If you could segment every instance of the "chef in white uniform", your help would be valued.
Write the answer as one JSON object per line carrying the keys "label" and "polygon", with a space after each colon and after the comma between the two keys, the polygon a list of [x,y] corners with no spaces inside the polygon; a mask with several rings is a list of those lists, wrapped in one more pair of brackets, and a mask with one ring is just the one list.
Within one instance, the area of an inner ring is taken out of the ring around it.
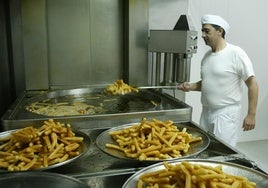
{"label": "chef in white uniform", "polygon": [[225,35],[229,32],[230,26],[224,19],[216,15],[205,15],[201,18],[202,28],[202,37],[207,45],[211,47],[211,49],[204,56],[201,63],[201,80],[195,83],[186,82],[178,86],[184,91],[201,91],[201,101],[203,108],[200,120],[200,126],[231,145],[235,147],[237,140],[237,133],[240,120],[241,102],[243,83],[245,83],[248,89],[248,110],[243,122],[242,129],[245,131],[251,130],[255,128],[255,121],[258,96],[258,85],[255,76],[252,63],[244,50],[239,47],[226,42]]}

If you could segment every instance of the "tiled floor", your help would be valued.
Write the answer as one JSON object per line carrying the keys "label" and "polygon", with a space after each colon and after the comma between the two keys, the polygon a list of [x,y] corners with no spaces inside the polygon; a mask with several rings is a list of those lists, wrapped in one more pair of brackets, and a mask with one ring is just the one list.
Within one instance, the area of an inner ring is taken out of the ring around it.
{"label": "tiled floor", "polygon": [[259,167],[263,170],[268,173],[268,140],[261,140],[257,141],[241,142],[237,143],[237,144],[236,148],[242,153],[246,155],[248,159],[255,161],[258,166]]}

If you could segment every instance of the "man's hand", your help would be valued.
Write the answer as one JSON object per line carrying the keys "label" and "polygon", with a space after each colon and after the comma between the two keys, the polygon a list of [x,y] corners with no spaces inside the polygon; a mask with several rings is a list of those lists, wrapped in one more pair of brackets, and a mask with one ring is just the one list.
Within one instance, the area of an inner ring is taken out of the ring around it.
{"label": "man's hand", "polygon": [[243,126],[242,127],[244,131],[248,131],[254,129],[255,127],[255,117],[253,117],[249,115],[247,115],[244,120],[243,122]]}
{"label": "man's hand", "polygon": [[201,81],[197,81],[199,82],[193,83],[185,82],[179,85],[178,88],[178,89],[182,89],[181,90],[186,92],[191,91],[201,91]]}
{"label": "man's hand", "polygon": [[178,90],[179,89],[186,92],[190,91],[191,87],[191,84],[189,82],[185,82],[181,84],[178,86]]}

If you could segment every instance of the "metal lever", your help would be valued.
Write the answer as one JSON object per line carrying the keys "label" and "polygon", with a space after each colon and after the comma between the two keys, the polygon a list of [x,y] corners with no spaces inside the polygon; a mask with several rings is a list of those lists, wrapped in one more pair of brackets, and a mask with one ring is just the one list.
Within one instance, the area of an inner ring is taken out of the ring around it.
{"label": "metal lever", "polygon": [[142,87],[137,87],[137,89],[179,89],[178,86],[140,86]]}

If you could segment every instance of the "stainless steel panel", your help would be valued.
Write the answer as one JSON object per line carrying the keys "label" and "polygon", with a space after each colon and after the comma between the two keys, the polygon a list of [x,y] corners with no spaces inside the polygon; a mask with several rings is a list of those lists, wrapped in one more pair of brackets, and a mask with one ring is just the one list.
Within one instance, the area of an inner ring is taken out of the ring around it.
{"label": "stainless steel panel", "polygon": [[[12,37],[16,38],[16,41],[12,41],[12,46],[18,46],[18,48],[14,48],[15,60],[14,64],[17,65],[25,66],[25,78],[26,90],[40,90],[57,89],[76,88],[95,85],[104,85],[123,78],[125,81],[130,82],[134,85],[147,85],[148,76],[147,65],[148,11],[148,1],[140,0],[130,0],[126,1],[116,0],[109,1],[101,0],[60,0],[56,1],[50,0],[27,0],[23,1],[10,1],[11,8],[17,7],[18,11],[11,11],[12,23]],[[24,77],[24,70],[21,68],[22,74]],[[16,27],[15,20],[20,27]],[[141,76],[137,76],[137,70],[139,73]]]}
{"label": "stainless steel panel", "polygon": [[[9,37],[7,33],[6,32],[8,24],[6,19],[8,15],[7,14],[8,10],[6,8],[6,4],[3,0],[0,3],[0,73],[1,77],[0,82],[0,116],[3,115],[6,110],[13,99],[12,98],[12,94],[13,94],[12,90],[12,86],[10,85],[12,81],[10,78],[11,77],[10,73],[11,73],[9,69],[10,69],[9,49],[8,42]],[[0,124],[0,128],[1,130],[1,126]]]}
{"label": "stainless steel panel", "polygon": [[185,54],[192,53],[196,53],[197,37],[197,31],[190,31],[170,30],[152,30],[150,31],[149,50],[151,52],[158,52],[179,53],[187,53]]}
{"label": "stainless steel panel", "polygon": [[104,84],[121,77],[122,73],[123,51],[123,10],[122,1],[118,0],[109,1],[99,0],[80,0],[76,1],[70,0],[55,1],[51,0],[47,2],[47,18],[48,40],[48,49],[50,85],[53,87],[60,86],[71,86],[76,87],[79,85],[93,85]]}
{"label": "stainless steel panel", "polygon": [[36,90],[47,89],[49,85],[48,70],[48,62],[47,37],[46,14],[46,1],[44,0],[37,1],[33,0],[27,0],[25,1],[17,1],[17,3],[21,3],[21,14],[22,28],[21,26],[22,32],[23,54],[25,70],[25,82],[27,90]]}
{"label": "stainless steel panel", "polygon": [[26,81],[25,80],[25,68],[24,63],[23,46],[22,35],[23,35],[21,27],[22,20],[21,11],[21,4],[17,2],[19,2],[20,1],[13,0],[9,0],[10,6],[9,4],[10,12],[10,23],[11,27],[10,29],[10,33],[12,37],[12,41],[10,41],[12,50],[12,59],[14,75],[14,85],[16,92],[16,96],[24,90],[25,90]]}
{"label": "stainless steel panel", "polygon": [[148,29],[149,25],[148,20],[148,11],[143,11],[149,9],[148,1],[142,0],[129,0],[129,8],[128,17],[129,17],[127,25],[128,39],[127,43],[128,47],[128,59],[126,59],[128,66],[124,70],[127,75],[128,73],[128,83],[132,85],[147,85],[148,83],[148,44]]}

